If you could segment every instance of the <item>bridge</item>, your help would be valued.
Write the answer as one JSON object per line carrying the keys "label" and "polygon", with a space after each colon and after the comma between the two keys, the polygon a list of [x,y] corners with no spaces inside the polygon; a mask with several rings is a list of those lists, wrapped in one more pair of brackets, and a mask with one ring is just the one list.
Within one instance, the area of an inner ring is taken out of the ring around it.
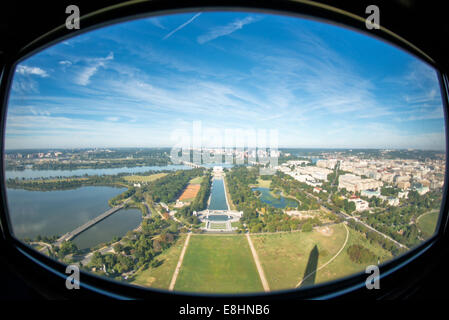
{"label": "bridge", "polygon": [[90,220],[81,226],[77,228],[72,231],[65,234],[58,239],[55,243],[55,245],[59,246],[62,242],[66,241],[71,240],[94,225],[103,220],[124,207],[126,203],[131,199],[127,198],[121,205],[114,207],[110,209],[98,216]]}
{"label": "bridge", "polygon": [[193,162],[182,161],[181,164],[195,168],[199,168],[204,167],[198,164],[192,163]]}

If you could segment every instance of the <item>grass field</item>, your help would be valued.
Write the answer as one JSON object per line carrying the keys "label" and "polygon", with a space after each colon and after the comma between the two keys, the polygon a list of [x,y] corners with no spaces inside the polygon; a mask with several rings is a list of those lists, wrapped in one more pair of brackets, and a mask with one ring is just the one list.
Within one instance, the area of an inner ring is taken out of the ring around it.
{"label": "grass field", "polygon": [[[259,235],[253,235],[252,240],[257,251],[271,290],[277,290],[293,288],[301,281],[305,274],[309,274],[310,270],[306,273],[307,268],[313,265],[312,252],[316,253],[316,267],[311,270],[316,270],[326,263],[333,257],[334,257],[343,245],[346,238],[346,228],[341,224],[329,228],[333,229],[331,235],[326,235],[315,230],[308,233],[298,232],[290,233]],[[360,243],[385,259],[391,256],[388,252],[379,247],[371,245],[357,232],[348,228],[350,232],[348,242],[342,252],[332,262],[305,281],[306,285],[330,280],[363,270],[365,266],[354,263],[350,261],[345,249],[353,243]]]}
{"label": "grass field", "polygon": [[168,290],[169,286],[181,252],[183,246],[185,241],[186,235],[181,235],[174,245],[162,253],[156,258],[162,262],[161,266],[154,268],[149,267],[148,269],[142,271],[138,271],[134,277],[134,280],[130,283],[132,284],[149,287],[164,289]]}
{"label": "grass field", "polygon": [[174,289],[178,291],[225,293],[247,292],[261,292],[263,289],[247,240],[244,236],[227,236],[195,235],[191,237],[177,281]]}
{"label": "grass field", "polygon": [[201,184],[201,183],[203,180],[203,176],[200,176],[196,177],[192,179],[191,179],[189,183],[192,184]]}
{"label": "grass field", "polygon": [[425,237],[430,237],[435,231],[439,216],[439,211],[436,210],[429,213],[425,214],[422,215],[418,218],[417,223],[418,228],[422,231]]}
{"label": "grass field", "polygon": [[150,182],[165,176],[168,174],[166,173],[158,173],[151,175],[147,176],[133,175],[123,177],[126,181],[134,183],[135,182]]}
{"label": "grass field", "polygon": [[257,183],[258,181],[257,187],[268,188],[270,188],[271,182],[271,180],[264,180],[260,178],[258,178]]}
{"label": "grass field", "polygon": [[345,248],[337,258],[324,268],[317,273],[316,282],[324,282],[350,275],[359,272],[364,272],[368,264],[377,264],[377,258],[373,261],[367,264],[359,264],[351,261],[347,252],[348,247],[354,244],[359,244],[367,248],[375,254],[379,259],[380,263],[389,260],[393,257],[391,253],[381,247],[376,243],[371,244],[366,238],[365,235],[349,227],[348,228],[350,232],[348,243]]}

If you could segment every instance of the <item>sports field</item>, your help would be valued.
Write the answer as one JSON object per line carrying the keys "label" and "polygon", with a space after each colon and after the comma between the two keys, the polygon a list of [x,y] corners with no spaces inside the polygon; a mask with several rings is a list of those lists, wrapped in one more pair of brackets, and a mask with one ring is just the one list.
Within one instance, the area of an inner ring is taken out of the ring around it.
{"label": "sports field", "polygon": [[218,235],[195,235],[191,237],[177,281],[175,285],[174,290],[178,291],[226,293],[261,292],[263,288],[246,237],[242,235],[232,235],[228,236]]}
{"label": "sports field", "polygon": [[200,189],[200,184],[189,184],[183,192],[179,198],[180,201],[193,201],[195,198]]}

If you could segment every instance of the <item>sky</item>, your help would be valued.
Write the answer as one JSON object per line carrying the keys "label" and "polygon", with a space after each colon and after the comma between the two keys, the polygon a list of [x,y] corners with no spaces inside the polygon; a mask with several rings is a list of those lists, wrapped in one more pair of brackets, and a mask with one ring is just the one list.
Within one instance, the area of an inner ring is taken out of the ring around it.
{"label": "sky", "polygon": [[48,48],[20,63],[16,68],[9,100],[6,129],[6,149],[40,148],[131,147],[172,147],[195,136],[195,127],[201,126],[202,145],[232,146],[234,139],[222,138],[226,134],[237,139],[245,139],[255,132],[276,132],[278,147],[355,148],[404,148],[445,150],[444,118],[437,76],[433,69],[414,57],[384,42],[350,30],[320,22],[278,15],[246,12],[189,12],[130,21],[85,33]]}

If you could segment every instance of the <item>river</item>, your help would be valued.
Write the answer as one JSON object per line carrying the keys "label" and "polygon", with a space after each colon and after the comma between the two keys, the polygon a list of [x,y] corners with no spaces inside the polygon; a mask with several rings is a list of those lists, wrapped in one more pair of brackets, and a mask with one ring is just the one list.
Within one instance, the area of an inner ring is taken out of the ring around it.
{"label": "river", "polygon": [[[126,190],[125,188],[104,187],[96,186],[87,186],[71,190],[55,191],[32,191],[11,189],[7,190],[9,214],[15,236],[20,239],[29,238],[33,239],[38,235],[46,236],[61,235],[71,231],[104,212],[109,208],[107,200]],[[81,234],[73,240],[80,248],[92,247],[100,243],[112,240],[114,236],[122,236],[139,225],[143,216],[138,209],[122,209]]]}
{"label": "river", "polygon": [[191,169],[193,168],[185,165],[168,165],[164,166],[149,166],[133,167],[111,168],[89,169],[61,170],[38,170],[26,169],[22,171],[11,171],[9,170],[5,172],[6,179],[13,178],[11,179],[17,178],[21,179],[36,178],[63,177],[77,176],[90,175],[114,175],[120,173],[129,173],[131,174],[144,172],[148,171],[177,170],[182,170]]}

